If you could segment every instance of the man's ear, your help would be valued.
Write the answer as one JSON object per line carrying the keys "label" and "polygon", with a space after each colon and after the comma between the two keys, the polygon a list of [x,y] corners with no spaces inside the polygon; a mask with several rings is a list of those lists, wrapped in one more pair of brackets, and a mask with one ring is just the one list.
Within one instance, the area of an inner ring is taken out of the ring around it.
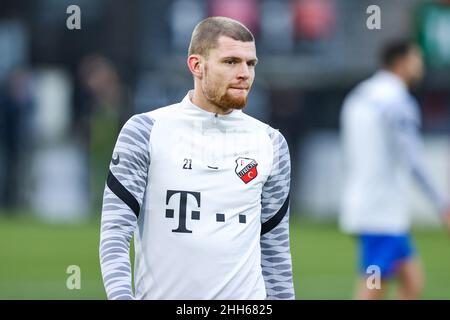
{"label": "man's ear", "polygon": [[193,75],[195,77],[201,79],[203,75],[203,64],[204,60],[202,56],[195,54],[191,55],[187,58],[187,64],[189,69]]}

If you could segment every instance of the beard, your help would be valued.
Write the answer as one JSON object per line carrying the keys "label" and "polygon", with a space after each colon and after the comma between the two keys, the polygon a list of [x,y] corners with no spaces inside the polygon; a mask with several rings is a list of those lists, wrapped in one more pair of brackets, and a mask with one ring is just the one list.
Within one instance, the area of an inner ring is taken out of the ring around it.
{"label": "beard", "polygon": [[247,95],[238,97],[233,96],[227,92],[225,94],[219,97],[219,101],[216,104],[223,109],[235,109],[240,110],[244,108],[246,106],[247,102]]}
{"label": "beard", "polygon": [[205,78],[202,84],[202,92],[208,101],[221,109],[226,111],[231,109],[242,110],[246,106],[247,102],[247,95],[238,96],[238,97],[232,95],[228,93],[228,87],[226,88],[224,93],[220,93],[220,87],[211,83],[210,83],[208,74],[206,66],[205,69]]}

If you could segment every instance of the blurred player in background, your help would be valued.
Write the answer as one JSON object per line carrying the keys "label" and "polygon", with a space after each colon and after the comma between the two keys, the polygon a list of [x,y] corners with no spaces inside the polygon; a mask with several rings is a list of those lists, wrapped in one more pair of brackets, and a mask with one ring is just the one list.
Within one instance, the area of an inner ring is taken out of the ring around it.
{"label": "blurred player in background", "polygon": [[[187,64],[194,78],[194,90],[188,92],[181,102],[150,112],[133,116],[124,126],[120,133],[114,150],[104,194],[101,228],[100,257],[104,285],[109,299],[294,299],[289,234],[289,217],[290,159],[286,140],[278,131],[242,112],[254,79],[257,60],[254,39],[250,31],[240,23],[229,18],[213,17],[200,22],[193,31]],[[135,238],[135,268],[134,273],[135,293],[132,288],[129,248],[133,233]]]}
{"label": "blurred player in background", "polygon": [[[438,194],[432,185],[424,167],[420,133],[421,120],[417,103],[407,89],[423,78],[423,63],[421,49],[410,41],[403,40],[390,43],[383,49],[382,60],[383,68],[354,88],[345,99],[341,116],[341,123],[343,150],[345,165],[345,185],[340,224],[344,231],[357,235],[360,257],[361,277],[357,287],[355,299],[382,299],[386,290],[386,282],[396,276],[399,281],[398,299],[418,299],[424,284],[424,277],[421,264],[409,233],[410,221],[406,196],[407,191],[404,172],[410,172],[442,216],[445,224],[450,230],[450,212],[447,199]],[[367,284],[367,271],[370,266],[378,266],[381,274],[381,288],[369,288]]]}

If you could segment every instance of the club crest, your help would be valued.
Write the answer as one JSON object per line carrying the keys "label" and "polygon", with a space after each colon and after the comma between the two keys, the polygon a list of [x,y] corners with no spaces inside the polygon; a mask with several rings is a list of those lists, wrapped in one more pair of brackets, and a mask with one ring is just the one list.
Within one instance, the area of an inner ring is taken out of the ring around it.
{"label": "club crest", "polygon": [[236,167],[235,171],[238,177],[246,184],[258,176],[257,167],[258,163],[253,159],[240,157],[236,159]]}

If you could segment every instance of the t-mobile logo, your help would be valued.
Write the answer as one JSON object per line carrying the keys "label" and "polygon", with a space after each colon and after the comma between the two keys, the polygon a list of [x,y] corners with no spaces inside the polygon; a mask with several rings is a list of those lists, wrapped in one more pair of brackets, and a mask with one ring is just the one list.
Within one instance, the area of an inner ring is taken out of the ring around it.
{"label": "t-mobile logo", "polygon": [[[188,196],[193,196],[195,199],[199,210],[194,210],[190,212],[191,220],[200,220],[200,211],[199,211],[201,203],[201,199],[200,192],[187,191],[175,190],[168,190],[166,197],[166,205],[169,205],[169,202],[172,196],[176,194],[180,194],[179,211],[179,220],[177,229],[172,230],[172,232],[187,233],[192,233],[192,230],[188,230],[186,226],[187,212],[187,202]],[[174,209],[167,209],[165,214],[166,218],[174,218]]]}

